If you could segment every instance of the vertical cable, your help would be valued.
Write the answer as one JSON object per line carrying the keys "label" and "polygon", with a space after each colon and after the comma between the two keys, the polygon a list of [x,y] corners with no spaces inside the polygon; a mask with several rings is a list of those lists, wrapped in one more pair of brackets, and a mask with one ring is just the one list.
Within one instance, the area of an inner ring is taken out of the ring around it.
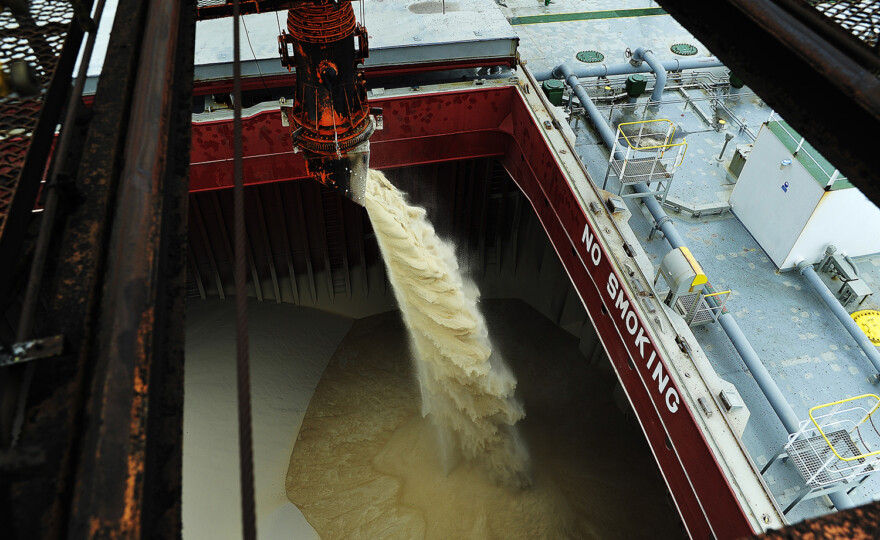
{"label": "vertical cable", "polygon": [[247,290],[245,260],[245,247],[244,197],[242,149],[241,88],[240,31],[241,17],[239,0],[234,0],[233,6],[234,78],[233,95],[234,117],[234,265],[236,326],[239,445],[243,540],[256,540],[252,435],[248,342],[247,305]]}
{"label": "vertical cable", "polygon": [[259,61],[256,56],[249,37],[249,32],[247,28],[245,19],[242,17],[241,21],[244,28],[245,33],[252,56],[254,60],[262,83],[265,89],[269,89],[266,83],[260,67],[259,65]]}

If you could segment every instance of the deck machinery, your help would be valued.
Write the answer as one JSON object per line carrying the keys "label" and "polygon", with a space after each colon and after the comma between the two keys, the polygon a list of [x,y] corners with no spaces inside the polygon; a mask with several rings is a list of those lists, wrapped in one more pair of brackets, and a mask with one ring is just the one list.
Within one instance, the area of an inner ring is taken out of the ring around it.
{"label": "deck machinery", "polygon": [[365,79],[356,67],[369,56],[367,29],[356,22],[351,1],[318,0],[295,2],[288,11],[287,31],[278,37],[283,66],[296,68],[296,86],[293,106],[285,110],[294,146],[303,151],[308,173],[321,183],[333,188],[362,205],[369,166],[369,139],[375,128],[375,120],[368,110]]}
{"label": "deck machinery", "polygon": [[[369,40],[367,29],[357,22],[351,0],[296,0],[284,2],[243,2],[243,13],[287,8],[286,30],[278,36],[278,47],[282,66],[295,73],[295,86],[292,105],[282,107],[284,124],[289,126],[293,149],[304,154],[306,171],[312,178],[362,205],[369,166],[369,139],[377,127],[376,114],[381,114],[379,109],[371,111],[367,102],[366,84],[363,73],[358,68],[369,56]],[[230,3],[205,3],[199,9],[199,20],[230,16]]]}

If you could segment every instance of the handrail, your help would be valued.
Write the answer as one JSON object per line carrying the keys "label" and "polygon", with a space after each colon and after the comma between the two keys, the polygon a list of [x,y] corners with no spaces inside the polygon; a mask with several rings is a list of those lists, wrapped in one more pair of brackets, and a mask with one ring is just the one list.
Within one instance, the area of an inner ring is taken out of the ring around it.
{"label": "handrail", "polygon": [[859,423],[863,423],[865,419],[869,418],[880,406],[880,396],[873,394],[864,394],[862,395],[853,397],[813,407],[809,411],[809,416],[818,431],[822,436],[826,443],[838,459],[848,462],[862,459],[880,454],[880,450],[863,454],[849,458],[844,458],[839,454],[834,446],[829,440],[817,421],[813,414],[814,411],[823,408],[842,404],[864,398],[873,397],[877,402],[874,406]]}
{"label": "handrail", "polygon": [[712,297],[724,294],[729,294],[733,291],[729,290],[726,290],[728,291],[722,291],[708,294],[704,295],[703,294],[704,298]]}
{"label": "handrail", "polygon": [[[686,139],[678,143],[666,144],[650,146],[642,147],[635,147],[630,144],[627,139],[627,143],[630,149],[637,150],[648,150],[662,148],[672,148],[684,145],[687,146]],[[626,140],[626,135],[621,132],[621,134]]]}
{"label": "handrail", "polygon": [[633,146],[626,134],[625,134],[621,128],[622,126],[629,125],[643,124],[659,122],[665,122],[671,125],[672,129],[671,133],[667,132],[665,141],[669,141],[674,137],[675,127],[671,121],[667,119],[654,119],[652,120],[645,120],[622,123],[618,124],[618,131],[626,141],[629,148],[636,150],[645,150],[658,148],[676,146],[666,144],[647,147],[641,147]]}
{"label": "handrail", "polygon": [[681,158],[678,164],[677,164],[673,167],[676,168],[682,165],[688,149],[688,145],[686,140],[683,140],[682,142],[674,146],[677,146],[683,144],[684,144],[684,149],[682,153],[681,154]]}

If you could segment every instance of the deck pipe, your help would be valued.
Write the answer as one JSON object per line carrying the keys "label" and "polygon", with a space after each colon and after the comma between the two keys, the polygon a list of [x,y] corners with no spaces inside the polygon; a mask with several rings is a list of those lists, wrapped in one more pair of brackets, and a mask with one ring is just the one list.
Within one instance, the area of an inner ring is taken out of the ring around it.
{"label": "deck pipe", "polygon": [[[607,124],[596,106],[583,87],[580,86],[577,75],[568,64],[562,64],[556,68],[571,88],[588,114],[606,145],[613,151],[616,135]],[[658,227],[664,234],[667,240],[674,248],[685,245],[684,241],[674,226],[671,220],[665,213],[657,200],[653,197],[643,197],[642,201],[654,217]],[[642,192],[648,191],[646,187],[636,184],[636,190]],[[616,159],[625,159],[622,153],[616,152]]]}
{"label": "deck pipe", "polygon": [[[757,384],[789,434],[797,433],[800,428],[798,417],[740,328],[733,316],[728,313],[719,317],[722,328],[752,374]],[[576,74],[566,63],[555,68],[565,79],[587,112],[605,144],[613,151],[616,136],[586,92],[580,85]],[[649,191],[644,185],[633,185],[635,190],[646,195],[640,199],[651,214],[657,226],[663,233],[667,241],[673,249],[686,245],[669,217],[654,196],[647,193]],[[846,492],[836,492],[828,495],[835,507],[839,510],[854,508],[855,504]],[[617,151],[616,156],[621,160],[624,156]]]}
{"label": "deck pipe", "polygon": [[[611,65],[601,64],[586,64],[573,67],[569,66],[569,70],[579,78],[602,77],[643,73],[651,73],[653,69],[647,62],[637,66],[628,63]],[[703,58],[686,58],[667,60],[658,63],[666,71],[676,71],[718,67],[724,66],[716,57],[705,57]],[[533,72],[533,76],[538,82],[553,78],[564,78],[561,65],[551,70]]]}
{"label": "deck pipe", "polygon": [[661,63],[657,60],[652,51],[639,46],[633,53],[632,57],[634,61],[639,62],[644,61],[651,69],[655,73],[656,80],[650,100],[653,103],[659,103],[662,99],[662,95],[666,85],[667,75],[666,70]]}
{"label": "deck pipe", "polygon": [[867,336],[821,279],[811,264],[803,261],[798,264],[798,269],[825,303],[860,347],[877,372],[880,373],[880,353]]}

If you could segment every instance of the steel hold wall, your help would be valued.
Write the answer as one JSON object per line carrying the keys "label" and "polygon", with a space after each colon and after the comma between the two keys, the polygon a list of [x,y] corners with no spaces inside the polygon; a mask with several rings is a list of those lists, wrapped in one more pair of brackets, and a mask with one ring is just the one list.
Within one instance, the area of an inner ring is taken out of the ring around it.
{"label": "steel hold wall", "polygon": [[[382,169],[500,155],[502,164],[528,200],[583,303],[634,408],[682,518],[693,537],[736,537],[751,533],[751,527],[713,453],[689,410],[679,405],[677,384],[671,380],[661,393],[644,366],[648,356],[664,365],[663,360],[650,354],[658,350],[646,335],[636,340],[632,330],[645,327],[640,315],[615,312],[614,307],[634,302],[602,243],[587,240],[599,237],[569,183],[542,131],[551,128],[538,124],[518,87],[512,85],[432,94],[417,94],[370,102],[383,107],[386,118],[386,129],[375,134],[371,167]],[[265,113],[249,119],[244,132],[251,135],[245,144],[245,177],[253,184],[305,176],[297,169],[297,158],[287,149],[281,125]],[[222,133],[229,128],[222,122],[194,125],[194,148],[193,163],[192,189],[202,191],[229,186],[229,149]],[[612,282],[616,284],[609,298]]]}
{"label": "steel hold wall", "polygon": [[[367,214],[364,209],[314,181],[290,181],[251,186],[246,189],[248,246],[249,294],[260,301],[291,303],[357,318],[397,309]],[[457,248],[460,264],[479,286],[483,297],[520,297],[557,324],[579,337],[586,315],[527,200],[497,160],[486,158],[387,170],[386,174],[413,202],[426,208],[432,223],[443,238],[451,239]],[[228,189],[191,193],[189,209],[189,240],[188,295],[192,298],[224,298],[233,294],[231,247],[231,193]],[[595,340],[593,332],[584,337]]]}

